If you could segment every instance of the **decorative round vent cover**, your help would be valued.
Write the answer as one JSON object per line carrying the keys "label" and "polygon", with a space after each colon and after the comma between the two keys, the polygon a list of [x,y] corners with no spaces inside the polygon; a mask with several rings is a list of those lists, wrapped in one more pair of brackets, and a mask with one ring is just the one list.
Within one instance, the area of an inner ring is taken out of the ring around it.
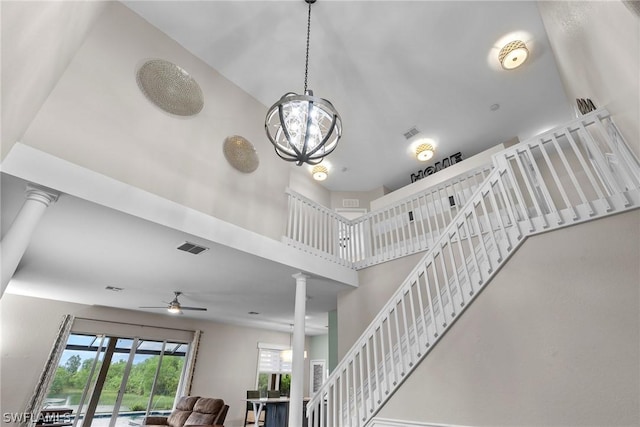
{"label": "decorative round vent cover", "polygon": [[235,135],[226,138],[223,145],[223,149],[225,157],[231,166],[244,173],[250,173],[256,170],[259,164],[259,161],[257,153],[253,145],[246,139],[240,136]]}
{"label": "decorative round vent cover", "polygon": [[140,67],[137,73],[137,84],[146,97],[153,103],[165,111],[180,116],[191,116],[200,112],[204,104],[202,91],[197,82],[182,68],[168,61],[160,59],[154,59],[148,61]]}

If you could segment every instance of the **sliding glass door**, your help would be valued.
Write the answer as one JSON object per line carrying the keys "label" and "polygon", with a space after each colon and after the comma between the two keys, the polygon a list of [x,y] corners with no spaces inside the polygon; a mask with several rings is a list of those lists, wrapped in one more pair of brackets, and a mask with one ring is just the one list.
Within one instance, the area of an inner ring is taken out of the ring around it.
{"label": "sliding glass door", "polygon": [[45,408],[65,407],[73,410],[73,425],[85,427],[91,426],[110,427],[130,426],[140,423],[146,414],[167,412],[171,410],[179,384],[184,374],[185,359],[188,348],[188,343],[160,341],[110,336],[71,334],[61,360],[45,403]]}

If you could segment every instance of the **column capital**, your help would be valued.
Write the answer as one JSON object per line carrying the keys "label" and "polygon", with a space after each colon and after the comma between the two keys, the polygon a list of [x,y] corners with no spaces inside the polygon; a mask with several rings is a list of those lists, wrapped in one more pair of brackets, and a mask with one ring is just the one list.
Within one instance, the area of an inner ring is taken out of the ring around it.
{"label": "column capital", "polygon": [[25,198],[28,200],[32,200],[40,202],[48,206],[52,203],[54,203],[58,200],[60,193],[52,189],[32,183],[28,183],[25,192]]}
{"label": "column capital", "polygon": [[291,275],[291,276],[297,280],[302,279],[306,280],[306,279],[310,278],[310,276],[301,272]]}

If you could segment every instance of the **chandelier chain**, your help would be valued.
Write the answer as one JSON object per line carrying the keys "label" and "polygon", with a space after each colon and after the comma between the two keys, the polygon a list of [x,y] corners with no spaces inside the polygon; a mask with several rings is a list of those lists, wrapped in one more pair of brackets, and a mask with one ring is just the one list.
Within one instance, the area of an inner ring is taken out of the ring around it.
{"label": "chandelier chain", "polygon": [[305,66],[304,89],[303,94],[306,94],[307,90],[308,74],[309,52],[310,40],[310,36],[311,14],[311,6],[312,2],[308,2],[308,13],[307,32],[306,49]]}

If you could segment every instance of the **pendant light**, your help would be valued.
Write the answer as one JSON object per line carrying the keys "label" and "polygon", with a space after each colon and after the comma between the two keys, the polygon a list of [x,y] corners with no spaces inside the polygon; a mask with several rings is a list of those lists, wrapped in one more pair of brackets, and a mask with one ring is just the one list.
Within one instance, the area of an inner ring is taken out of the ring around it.
{"label": "pendant light", "polygon": [[284,160],[294,162],[299,166],[305,163],[312,165],[316,165],[336,148],[342,132],[342,124],[340,116],[332,104],[328,100],[314,96],[313,92],[307,89],[309,54],[309,47],[311,16],[311,5],[317,0],[304,0],[308,5],[307,39],[305,63],[304,91],[302,95],[291,92],[284,94],[268,111],[265,121],[265,130],[270,141],[274,146],[276,153]]}

